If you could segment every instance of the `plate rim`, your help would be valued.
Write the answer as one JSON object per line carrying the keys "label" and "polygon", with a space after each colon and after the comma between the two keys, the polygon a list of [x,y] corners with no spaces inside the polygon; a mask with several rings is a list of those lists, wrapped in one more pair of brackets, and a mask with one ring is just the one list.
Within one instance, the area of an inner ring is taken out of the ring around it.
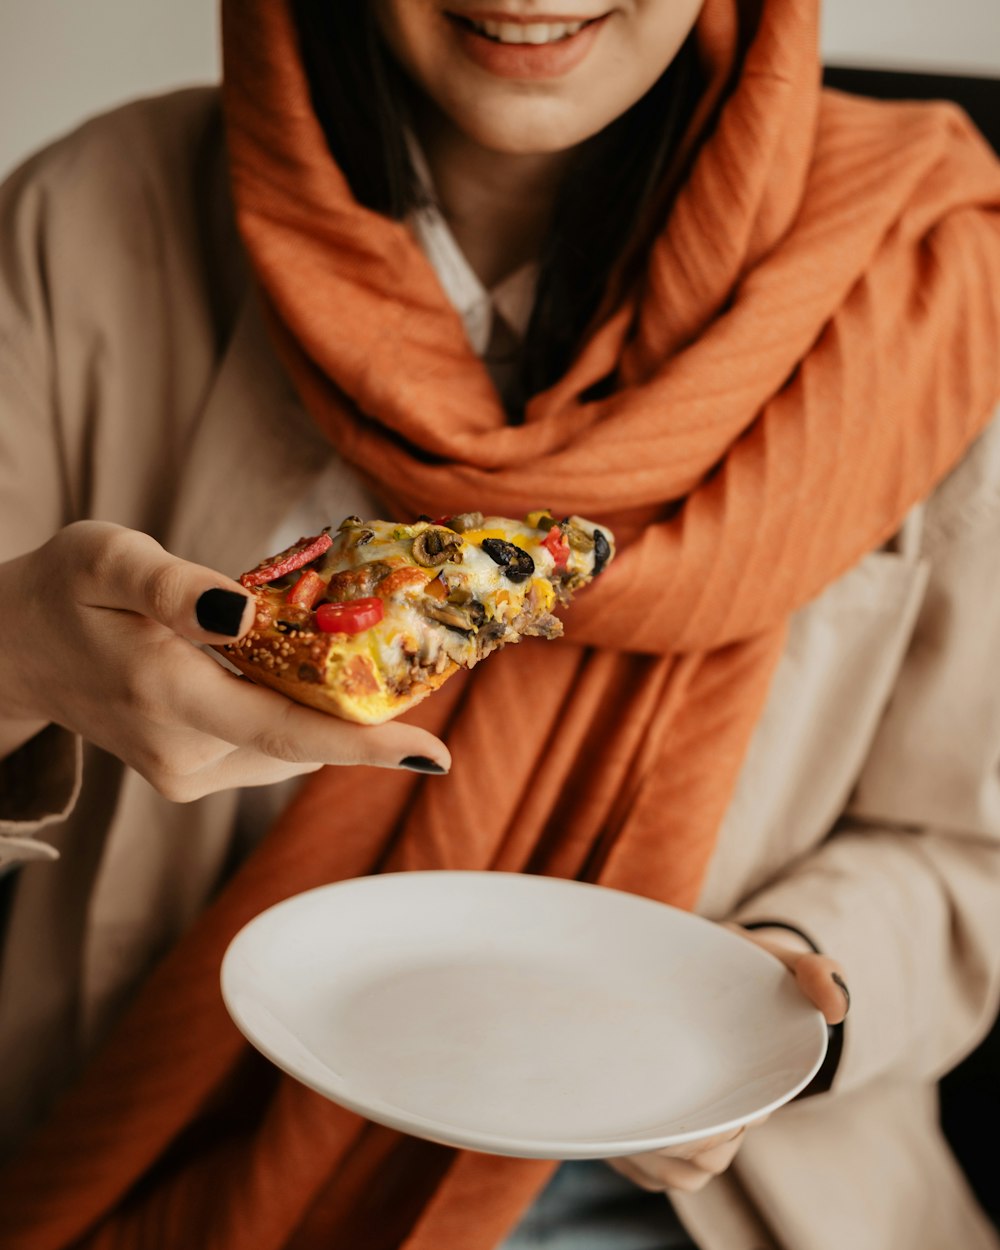
{"label": "plate rim", "polygon": [[[220,966],[220,990],[226,1010],[245,1039],[284,1073],[330,1101],[374,1123],[455,1148],[508,1157],[553,1160],[581,1160],[604,1159],[647,1153],[735,1130],[772,1113],[796,1097],[817,1074],[828,1052],[829,1036],[827,1023],[818,1008],[812,1012],[816,1036],[816,1054],[806,1073],[778,1097],[750,1112],[695,1131],[625,1138],[546,1141],[539,1138],[475,1132],[379,1102],[375,1111],[371,1100],[354,1099],[349,1093],[338,1090],[335,1098],[316,1081],[296,1071],[259,1037],[234,1000],[230,981],[239,955],[236,943],[262,918],[304,897],[332,891],[340,887],[400,878],[518,878],[613,893],[634,901],[665,908],[685,918],[720,930],[718,922],[663,902],[611,886],[537,874],[483,870],[429,869],[362,875],[320,885],[280,900],[248,920],[229,941]],[[746,946],[768,961],[777,958],[750,942]],[[739,935],[730,933],[735,941],[742,941]]]}

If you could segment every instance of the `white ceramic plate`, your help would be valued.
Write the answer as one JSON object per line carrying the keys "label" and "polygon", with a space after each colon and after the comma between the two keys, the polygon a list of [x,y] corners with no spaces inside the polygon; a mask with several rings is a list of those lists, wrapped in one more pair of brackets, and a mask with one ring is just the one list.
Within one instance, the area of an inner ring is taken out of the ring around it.
{"label": "white ceramic plate", "polygon": [[503,1155],[565,1159],[609,1157],[653,1149],[728,1130],[780,1106],[808,1083],[826,1054],[827,1028],[779,963],[743,939],[698,917],[633,895],[575,882],[501,873],[430,872],[393,874],[345,881],[293,897],[260,914],[235,937],[222,964],[222,990],[230,1014],[248,1039],[282,1069],[336,1102],[383,1124],[435,1141]]}

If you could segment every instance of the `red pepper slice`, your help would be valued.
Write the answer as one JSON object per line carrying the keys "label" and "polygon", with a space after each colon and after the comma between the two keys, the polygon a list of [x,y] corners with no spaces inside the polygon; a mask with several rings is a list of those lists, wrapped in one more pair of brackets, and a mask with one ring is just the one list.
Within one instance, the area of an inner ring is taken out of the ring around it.
{"label": "red pepper slice", "polygon": [[316,611],[317,626],[322,632],[354,635],[365,631],[383,620],[385,609],[383,600],[378,598],[363,598],[342,602],[321,604]]}
{"label": "red pepper slice", "polygon": [[260,565],[256,569],[242,575],[240,579],[241,584],[248,588],[274,581],[288,573],[296,570],[311,562],[330,548],[333,540],[327,532],[312,538],[304,539],[286,554],[274,561]]}
{"label": "red pepper slice", "polygon": [[556,570],[561,570],[567,567],[570,551],[569,543],[562,531],[557,526],[553,526],[542,541],[541,545],[549,551],[553,558]]}
{"label": "red pepper slice", "polygon": [[326,584],[321,576],[313,570],[307,568],[287,594],[286,601],[288,605],[300,607],[311,610],[317,601],[326,590]]}

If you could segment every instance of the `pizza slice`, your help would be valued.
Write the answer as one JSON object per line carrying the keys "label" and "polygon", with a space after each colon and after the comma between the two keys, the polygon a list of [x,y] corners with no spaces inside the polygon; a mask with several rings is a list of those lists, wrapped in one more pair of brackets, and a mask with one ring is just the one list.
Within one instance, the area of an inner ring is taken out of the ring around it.
{"label": "pizza slice", "polygon": [[613,536],[576,515],[559,521],[542,510],[531,514],[522,522],[470,513],[407,525],[349,517],[336,529],[300,541],[241,577],[241,583],[255,594],[257,609],[254,626],[243,639],[217,649],[242,672],[304,704],[358,723],[377,724],[395,717],[431,693],[460,667],[471,668],[495,649],[529,634],[551,639],[562,634],[562,624],[551,611],[600,573],[614,556]]}

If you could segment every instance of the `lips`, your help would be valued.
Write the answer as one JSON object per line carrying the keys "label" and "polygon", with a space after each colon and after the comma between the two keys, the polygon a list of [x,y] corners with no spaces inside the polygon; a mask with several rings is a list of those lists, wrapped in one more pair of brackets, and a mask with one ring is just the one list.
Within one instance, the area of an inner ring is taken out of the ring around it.
{"label": "lips", "polygon": [[447,13],[460,48],[478,67],[499,77],[530,79],[556,77],[567,73],[583,61],[598,37],[609,15],[593,18],[557,18],[544,15],[514,19],[503,13],[478,13],[471,15]]}

